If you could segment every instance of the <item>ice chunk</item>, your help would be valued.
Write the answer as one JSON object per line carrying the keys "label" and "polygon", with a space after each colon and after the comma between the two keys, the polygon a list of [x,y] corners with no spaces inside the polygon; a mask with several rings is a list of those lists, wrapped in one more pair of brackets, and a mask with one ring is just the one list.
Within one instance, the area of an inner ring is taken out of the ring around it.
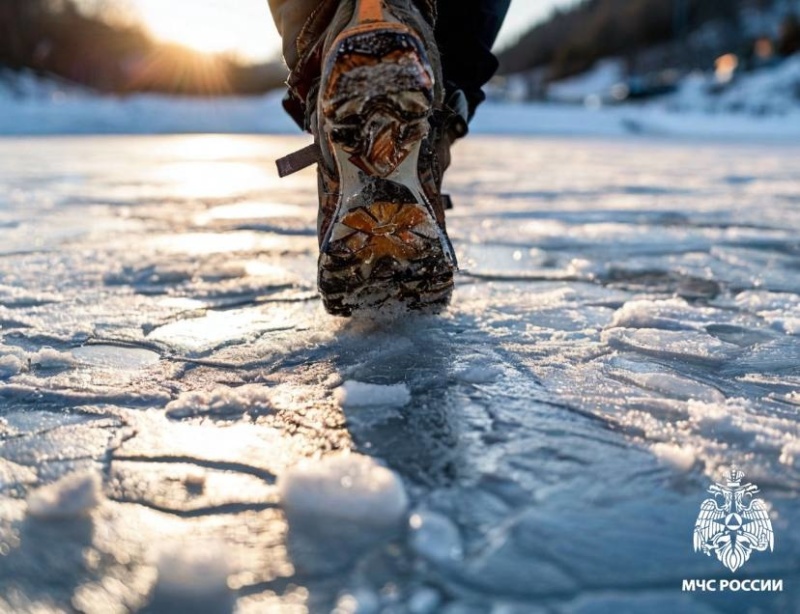
{"label": "ice chunk", "polygon": [[800,440],[796,439],[792,439],[792,440],[783,445],[779,460],[784,465],[794,466],[800,458]]}
{"label": "ice chunk", "polygon": [[403,407],[411,401],[411,395],[408,386],[404,383],[392,385],[383,385],[371,384],[354,381],[347,381],[335,391],[335,399],[342,408],[377,406]]}
{"label": "ice chunk", "polygon": [[[720,391],[709,385],[658,367],[646,367],[642,364],[615,358],[611,363],[622,368],[611,371],[612,376],[621,381],[630,383],[640,388],[653,391],[667,397],[686,400],[693,399],[709,402],[724,402],[725,398]],[[651,371],[640,372],[642,368],[655,369]]]}
{"label": "ice chunk", "polygon": [[769,323],[773,329],[783,332],[789,335],[800,335],[800,297],[794,294],[759,291],[745,291],[738,295],[735,302],[740,307],[752,311]]}
{"label": "ice chunk", "polygon": [[800,317],[790,317],[776,317],[773,321],[773,328],[789,335],[796,335],[800,336]]}
{"label": "ice chunk", "polygon": [[740,352],[737,346],[719,340],[703,332],[695,331],[675,331],[645,328],[637,329],[615,328],[603,332],[603,340],[612,348],[638,351],[638,352],[663,358],[678,358],[684,360],[711,363],[723,363],[736,357]]}
{"label": "ice chunk", "polygon": [[17,356],[11,355],[7,355],[5,356],[0,356],[0,379],[6,379],[20,373],[23,368],[23,363]]}
{"label": "ice chunk", "polygon": [[43,519],[60,519],[81,517],[87,515],[102,502],[101,482],[99,476],[95,473],[88,472],[71,474],[52,484],[42,487],[31,494],[28,499],[28,510],[31,515]]}
{"label": "ice chunk", "polygon": [[661,460],[675,469],[682,472],[687,472],[692,469],[696,461],[696,451],[690,446],[681,446],[676,444],[666,443],[657,443],[651,446],[652,452]]}
{"label": "ice chunk", "polygon": [[370,457],[349,453],[344,453],[317,460],[308,460],[287,471],[280,479],[278,485],[289,526],[288,545],[295,568],[309,574],[329,574],[345,569],[364,553],[379,548],[401,534],[406,516],[408,500],[403,484],[393,472],[383,467]]}
{"label": "ice chunk", "polygon": [[425,587],[416,591],[409,600],[409,611],[413,614],[431,614],[438,611],[441,607],[442,597],[435,589]]}
{"label": "ice chunk", "polygon": [[337,531],[341,522],[356,524],[369,527],[393,529],[401,523],[405,516],[408,503],[408,498],[401,480],[391,471],[380,465],[370,457],[352,453],[345,453],[313,461],[305,461],[288,470],[278,482],[285,512],[290,522],[318,519],[333,531]]}
{"label": "ice chunk", "polygon": [[158,564],[158,579],[148,611],[158,614],[166,614],[174,612],[191,612],[201,614],[230,614],[234,607],[234,597],[228,586],[228,579],[232,570],[223,544],[211,542],[206,544],[196,543],[187,548],[185,544],[170,551],[162,552]]}
{"label": "ice chunk", "polygon": [[696,313],[701,310],[693,308],[683,299],[676,298],[665,300],[633,300],[626,303],[614,314],[611,326],[616,327],[644,329],[655,329],[678,330],[691,328],[690,318],[696,317]]}
{"label": "ice chunk", "polygon": [[440,563],[452,562],[461,558],[463,554],[461,539],[458,529],[448,518],[438,513],[427,510],[423,510],[414,513],[409,520],[411,531],[410,541],[412,547],[417,554],[426,559]]}
{"label": "ice chunk", "polygon": [[491,364],[487,362],[477,362],[456,371],[454,375],[459,381],[474,384],[486,384],[495,382],[502,374],[502,370],[499,366]]}
{"label": "ice chunk", "polygon": [[335,608],[332,614],[376,614],[381,611],[381,600],[379,595],[368,589],[364,588],[342,595],[338,600]]}

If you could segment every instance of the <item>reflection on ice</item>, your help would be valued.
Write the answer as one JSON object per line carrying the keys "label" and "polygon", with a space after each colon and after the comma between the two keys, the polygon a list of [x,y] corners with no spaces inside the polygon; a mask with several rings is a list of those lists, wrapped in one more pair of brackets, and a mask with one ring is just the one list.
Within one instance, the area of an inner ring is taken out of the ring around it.
{"label": "reflection on ice", "polygon": [[255,339],[265,332],[292,329],[294,324],[288,315],[275,310],[266,313],[258,309],[250,309],[238,312],[210,312],[200,317],[179,320],[153,330],[147,337],[152,341],[160,341],[185,352],[199,352],[221,346]]}
{"label": "reflection on ice", "polygon": [[253,193],[276,185],[278,179],[266,168],[248,163],[215,161],[211,162],[174,163],[163,166],[153,173],[152,180],[157,183],[167,185],[170,193],[178,197],[190,199],[194,198],[215,199],[234,196],[243,193]]}
{"label": "reflection on ice", "polygon": [[195,255],[202,255],[229,252],[233,253],[250,252],[305,252],[313,248],[314,240],[304,237],[288,237],[254,232],[242,231],[222,234],[212,233],[186,233],[178,235],[166,235],[153,238],[150,242],[157,251]]}
{"label": "reflection on ice", "polygon": [[113,369],[138,369],[155,364],[160,360],[160,356],[155,352],[143,349],[103,345],[90,345],[73,349],[71,353],[79,363],[92,366]]}
{"label": "reflection on ice", "polygon": [[252,220],[287,217],[305,218],[314,213],[309,207],[302,207],[298,205],[275,202],[267,202],[248,201],[229,205],[220,205],[209,210],[205,213],[197,216],[196,223],[203,225],[211,221],[233,221]]}

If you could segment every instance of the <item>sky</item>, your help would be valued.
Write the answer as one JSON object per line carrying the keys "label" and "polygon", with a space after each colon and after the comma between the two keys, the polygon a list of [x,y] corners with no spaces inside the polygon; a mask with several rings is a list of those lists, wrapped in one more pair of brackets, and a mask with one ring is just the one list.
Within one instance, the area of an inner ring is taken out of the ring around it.
{"label": "sky", "polygon": [[[280,49],[280,40],[270,16],[267,0],[129,0],[129,4],[155,36],[160,39],[180,43],[202,51],[232,53],[244,60],[257,62],[278,59]],[[575,0],[512,0],[511,9],[499,39],[498,46],[508,45],[532,25],[546,17],[556,6],[573,4]]]}

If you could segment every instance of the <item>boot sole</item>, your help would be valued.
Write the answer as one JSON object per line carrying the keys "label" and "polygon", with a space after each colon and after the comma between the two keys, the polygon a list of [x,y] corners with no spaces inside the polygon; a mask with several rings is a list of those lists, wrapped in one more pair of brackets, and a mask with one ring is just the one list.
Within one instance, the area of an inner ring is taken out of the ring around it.
{"label": "boot sole", "polygon": [[325,64],[318,112],[340,178],[340,194],[336,211],[321,243],[318,284],[326,310],[335,315],[348,316],[357,310],[396,305],[413,310],[439,311],[450,302],[456,261],[453,248],[424,192],[419,176],[418,162],[421,146],[429,130],[429,118],[433,108],[433,74],[420,39],[403,25],[384,22],[349,29],[334,42]]}

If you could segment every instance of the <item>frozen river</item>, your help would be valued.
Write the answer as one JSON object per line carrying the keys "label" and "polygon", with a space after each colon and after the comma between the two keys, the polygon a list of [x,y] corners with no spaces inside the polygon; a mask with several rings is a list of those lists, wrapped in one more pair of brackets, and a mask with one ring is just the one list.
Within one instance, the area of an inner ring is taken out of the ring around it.
{"label": "frozen river", "polygon": [[[452,308],[441,317],[343,320],[326,316],[315,294],[316,186],[312,170],[278,181],[271,160],[305,143],[292,137],[189,137],[0,139],[0,612],[238,612],[436,613],[800,612],[800,146],[646,139],[473,138],[460,145],[447,183],[457,206],[447,221],[462,267]],[[709,485],[724,481],[733,465],[759,486],[774,530],[774,551],[757,551],[733,574],[714,557],[692,552],[692,532]],[[783,592],[683,592],[684,579],[783,579]]]}

